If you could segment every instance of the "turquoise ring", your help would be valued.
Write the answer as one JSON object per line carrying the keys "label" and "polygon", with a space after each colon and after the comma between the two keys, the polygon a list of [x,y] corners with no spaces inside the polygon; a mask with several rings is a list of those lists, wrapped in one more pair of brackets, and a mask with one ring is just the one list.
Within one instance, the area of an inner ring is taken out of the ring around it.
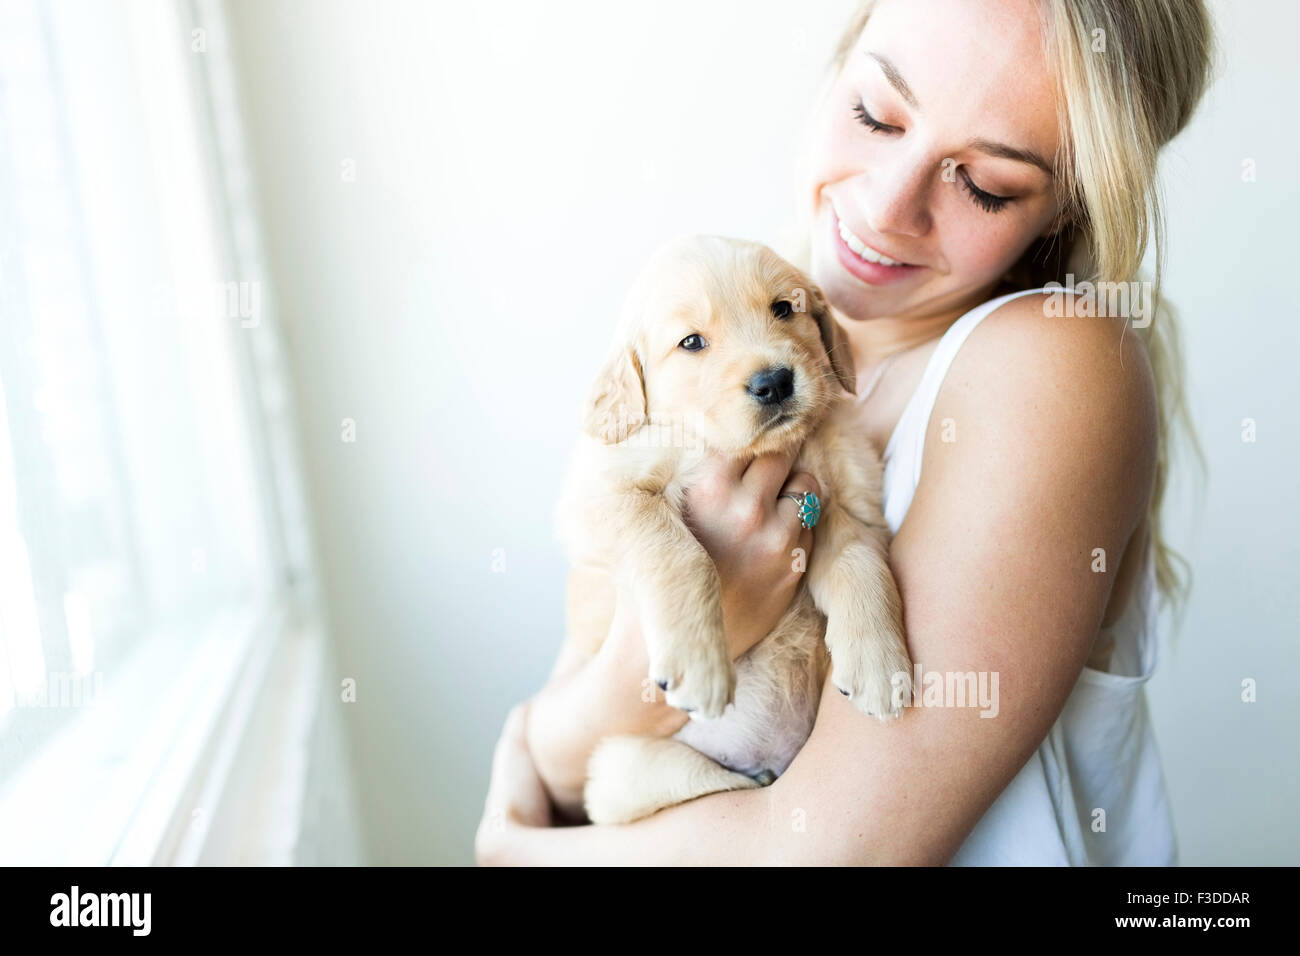
{"label": "turquoise ring", "polygon": [[799,506],[798,516],[802,527],[807,530],[815,527],[819,520],[821,513],[821,503],[817,495],[811,492],[800,493],[788,492],[779,496],[793,499]]}

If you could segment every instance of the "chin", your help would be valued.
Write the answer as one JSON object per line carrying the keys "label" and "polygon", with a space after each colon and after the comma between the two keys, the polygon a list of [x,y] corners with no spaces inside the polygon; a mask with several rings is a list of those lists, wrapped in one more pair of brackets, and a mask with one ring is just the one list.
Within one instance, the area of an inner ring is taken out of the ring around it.
{"label": "chin", "polygon": [[802,445],[810,432],[805,414],[790,416],[780,424],[765,427],[757,422],[747,422],[742,425],[707,423],[701,426],[699,436],[708,448],[733,458],[751,458],[766,454],[787,452],[792,448]]}
{"label": "chin", "polygon": [[766,454],[786,452],[803,444],[809,433],[808,423],[804,415],[791,417],[777,425],[762,428],[746,450],[755,457]]}

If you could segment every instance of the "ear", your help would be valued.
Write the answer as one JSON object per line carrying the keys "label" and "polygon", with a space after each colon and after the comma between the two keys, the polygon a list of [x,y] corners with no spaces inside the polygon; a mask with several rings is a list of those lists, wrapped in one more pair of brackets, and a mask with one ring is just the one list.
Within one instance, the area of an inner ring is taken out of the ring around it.
{"label": "ear", "polygon": [[819,328],[822,342],[830,361],[831,367],[842,387],[851,394],[855,394],[856,373],[847,337],[834,318],[822,293],[815,285],[809,285],[810,311]]}
{"label": "ear", "polygon": [[646,423],[647,407],[642,366],[636,349],[629,345],[618,348],[603,367],[590,394],[585,415],[584,432],[606,444],[615,444],[635,433]]}

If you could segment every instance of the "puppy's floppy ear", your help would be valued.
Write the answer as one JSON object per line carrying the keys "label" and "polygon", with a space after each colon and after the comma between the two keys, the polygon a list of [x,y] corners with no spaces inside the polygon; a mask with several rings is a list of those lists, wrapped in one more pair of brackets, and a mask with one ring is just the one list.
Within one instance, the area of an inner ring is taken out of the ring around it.
{"label": "puppy's floppy ear", "polygon": [[847,337],[834,318],[820,289],[810,283],[807,288],[810,311],[819,328],[821,339],[836,377],[844,389],[851,394],[856,394],[855,385],[856,373]]}
{"label": "puppy's floppy ear", "polygon": [[646,423],[647,409],[643,371],[639,355],[633,345],[623,345],[615,350],[602,369],[590,394],[585,415],[584,432],[606,444],[615,444],[635,433]]}

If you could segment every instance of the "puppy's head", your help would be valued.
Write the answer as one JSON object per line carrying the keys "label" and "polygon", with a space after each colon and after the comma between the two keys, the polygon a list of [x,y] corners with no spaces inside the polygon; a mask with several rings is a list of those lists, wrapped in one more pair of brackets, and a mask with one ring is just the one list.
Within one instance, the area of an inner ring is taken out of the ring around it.
{"label": "puppy's head", "polygon": [[690,422],[710,447],[736,455],[763,454],[800,444],[825,414],[839,386],[853,393],[855,377],[847,341],[830,313],[822,293],[806,275],[761,244],[714,236],[688,236],[673,241],[658,251],[634,283],[623,312],[615,348],[599,376],[588,405],[585,431],[608,444],[623,440],[647,423]]}

